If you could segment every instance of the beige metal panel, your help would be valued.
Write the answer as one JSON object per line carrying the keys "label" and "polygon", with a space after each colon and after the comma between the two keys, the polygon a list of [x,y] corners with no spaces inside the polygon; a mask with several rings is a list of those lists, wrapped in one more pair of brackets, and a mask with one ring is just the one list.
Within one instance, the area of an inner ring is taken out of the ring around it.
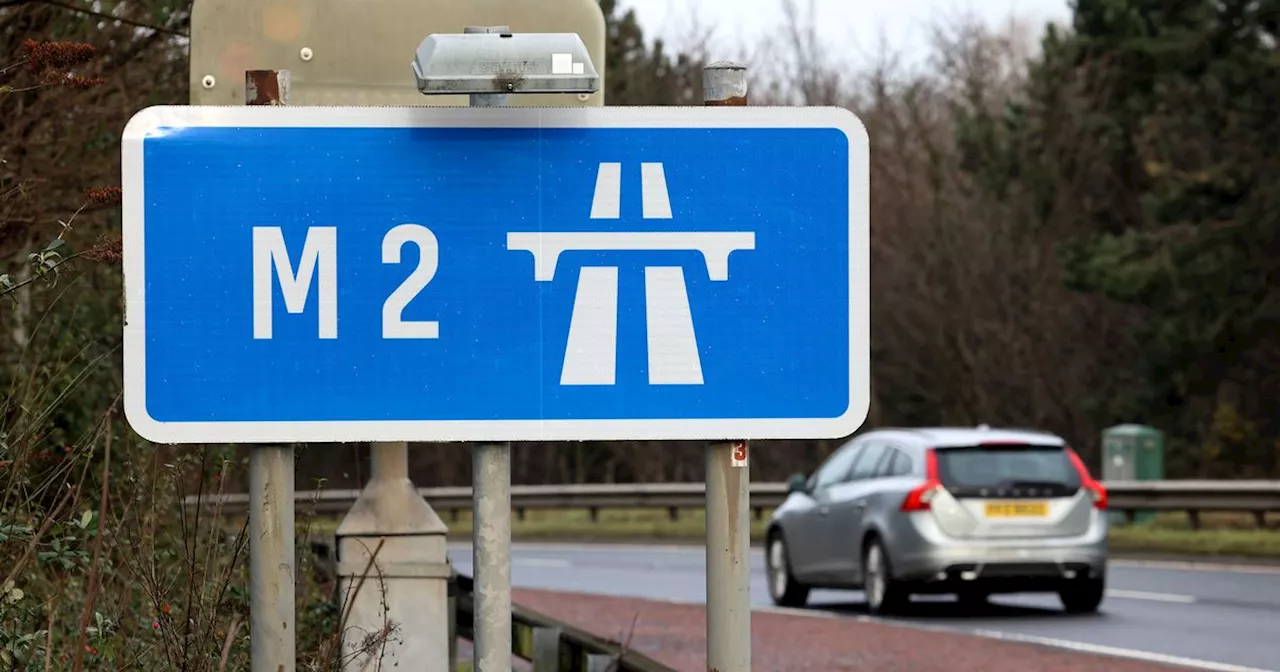
{"label": "beige metal panel", "polygon": [[244,101],[244,71],[257,69],[290,70],[292,105],[468,105],[468,96],[425,96],[416,90],[410,63],[421,40],[431,33],[461,33],[467,25],[506,25],[514,32],[576,32],[582,38],[601,77],[601,90],[593,94],[512,94],[508,104],[520,106],[603,106],[605,24],[598,0],[195,0],[193,8],[190,69],[191,105],[242,105]]}

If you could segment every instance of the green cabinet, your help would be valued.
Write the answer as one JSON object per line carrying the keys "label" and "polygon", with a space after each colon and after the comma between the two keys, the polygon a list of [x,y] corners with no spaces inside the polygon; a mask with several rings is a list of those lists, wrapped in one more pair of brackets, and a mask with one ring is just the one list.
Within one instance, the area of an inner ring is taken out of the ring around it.
{"label": "green cabinet", "polygon": [[[1103,430],[1103,458],[1101,475],[1104,481],[1143,481],[1162,480],[1164,476],[1164,443],[1162,433],[1155,428],[1133,424],[1123,424]],[[1155,514],[1150,511],[1138,511],[1133,520],[1140,522],[1151,520]],[[1112,521],[1118,523],[1123,521],[1123,513],[1112,512]]]}

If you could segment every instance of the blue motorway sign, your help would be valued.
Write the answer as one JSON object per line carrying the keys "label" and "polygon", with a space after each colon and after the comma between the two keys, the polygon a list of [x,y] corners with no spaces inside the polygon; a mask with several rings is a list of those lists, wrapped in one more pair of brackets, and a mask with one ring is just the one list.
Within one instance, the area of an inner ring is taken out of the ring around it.
{"label": "blue motorway sign", "polygon": [[128,123],[123,141],[126,412],[136,431],[155,442],[417,441],[827,438],[846,436],[861,426],[869,407],[869,148],[864,126],[848,111],[831,108],[468,108],[188,107],[145,108]]}

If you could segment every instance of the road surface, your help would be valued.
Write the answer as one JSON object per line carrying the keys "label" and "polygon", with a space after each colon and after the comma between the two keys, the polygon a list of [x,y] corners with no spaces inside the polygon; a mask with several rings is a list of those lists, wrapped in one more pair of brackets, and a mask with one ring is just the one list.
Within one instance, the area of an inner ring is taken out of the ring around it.
{"label": "road surface", "polygon": [[[991,607],[982,613],[964,612],[944,596],[919,605],[913,616],[891,620],[919,627],[938,627],[978,634],[1226,672],[1280,672],[1280,569],[1182,565],[1175,563],[1144,563],[1114,560],[1109,572],[1109,592],[1099,615],[1066,616],[1054,595],[996,596]],[[697,546],[679,546],[516,543],[512,551],[512,580],[515,587],[699,603],[705,602],[704,550]],[[860,592],[814,591],[808,610],[834,613],[851,618],[866,618]],[[770,608],[761,551],[752,549],[751,601],[760,608]],[[450,544],[450,558],[459,571],[471,575],[471,550],[469,544]]]}

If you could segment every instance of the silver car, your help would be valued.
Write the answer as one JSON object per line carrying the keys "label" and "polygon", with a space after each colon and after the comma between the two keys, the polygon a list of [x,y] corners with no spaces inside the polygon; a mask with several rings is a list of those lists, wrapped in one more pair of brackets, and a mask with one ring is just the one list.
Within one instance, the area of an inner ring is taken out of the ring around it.
{"label": "silver car", "polygon": [[980,428],[879,429],[856,436],[832,454],[811,477],[792,476],[788,499],[774,512],[767,529],[765,557],[771,599],[781,606],[802,607],[813,588],[863,589],[871,614],[902,612],[913,594],[956,594],[963,603],[981,604],[993,593],[1055,591],[1068,612],[1096,611],[1104,596],[1108,530],[1105,491],[1062,437],[1039,431]]}

